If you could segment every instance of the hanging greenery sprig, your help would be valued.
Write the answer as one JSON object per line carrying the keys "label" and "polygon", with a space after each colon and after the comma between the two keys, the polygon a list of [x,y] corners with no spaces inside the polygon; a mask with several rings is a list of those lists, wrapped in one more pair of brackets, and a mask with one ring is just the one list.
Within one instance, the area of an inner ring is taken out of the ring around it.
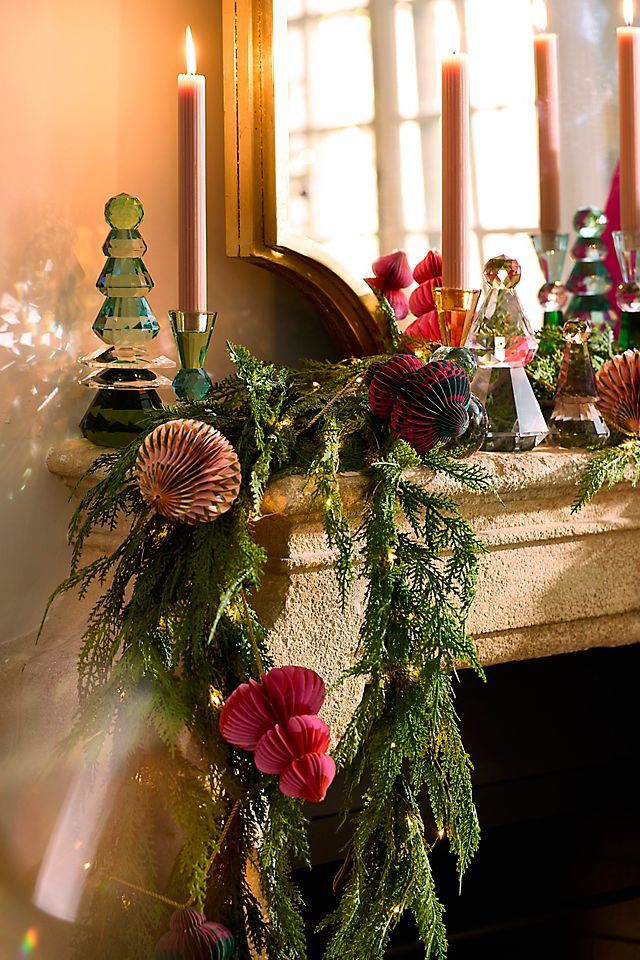
{"label": "hanging greenery sprig", "polygon": [[[149,509],[135,480],[134,467],[143,437],[124,450],[100,457],[91,471],[98,480],[81,501],[70,528],[73,556],[70,578],[57,591],[98,589],[80,656],[81,715],[74,736],[97,751],[107,732],[126,724],[124,705],[143,692],[149,713],[149,733],[127,762],[95,866],[99,889],[79,947],[96,959],[140,960],[152,954],[154,941],[165,926],[167,906],[139,891],[157,889],[163,875],[152,848],[158,823],[174,823],[176,856],[162,889],[176,903],[193,903],[234,932],[240,960],[263,950],[271,960],[304,960],[306,947],[300,896],[291,878],[292,867],[308,860],[305,821],[300,802],[281,795],[275,778],[261,774],[249,756],[222,741],[217,723],[221,706],[234,689],[271,666],[266,633],[251,603],[267,559],[253,536],[265,488],[273,474],[284,471],[305,474],[324,518],[327,540],[336,552],[336,575],[344,602],[355,574],[366,580],[367,600],[356,673],[368,677],[364,697],[334,755],[347,774],[348,795],[364,776],[370,784],[352,839],[353,865],[339,909],[330,918],[329,958],[381,957],[388,935],[406,909],[414,915],[429,955],[445,952],[442,912],[429,865],[430,844],[419,799],[426,792],[438,829],[447,836],[462,875],[478,844],[478,825],[471,794],[470,762],[462,746],[453,701],[455,664],[477,665],[474,647],[465,630],[482,546],[450,496],[428,488],[414,473],[423,464],[474,490],[488,487],[483,473],[436,450],[421,458],[371,417],[364,380],[371,359],[310,365],[297,372],[256,360],[243,347],[229,346],[237,374],[216,385],[206,401],[158,411],[148,428],[182,417],[213,425],[236,449],[242,470],[241,493],[235,505],[215,522],[192,526],[168,521]],[[354,532],[343,510],[338,473],[353,469],[369,471],[370,488],[363,525]],[[131,527],[113,553],[84,565],[83,556],[91,533],[125,519]]]}

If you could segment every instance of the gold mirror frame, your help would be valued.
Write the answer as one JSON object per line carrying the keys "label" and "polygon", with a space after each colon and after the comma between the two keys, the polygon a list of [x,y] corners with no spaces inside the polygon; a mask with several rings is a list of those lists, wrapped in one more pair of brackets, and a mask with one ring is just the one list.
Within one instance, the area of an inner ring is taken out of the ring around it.
{"label": "gold mirror frame", "polygon": [[277,118],[286,116],[287,78],[283,71],[286,60],[286,0],[223,0],[224,133],[225,149],[226,245],[227,256],[243,258],[281,273],[314,303],[344,356],[365,356],[383,351],[385,338],[385,322],[375,296],[364,281],[356,281],[320,246],[307,239],[292,234],[287,223],[288,181],[288,130],[277,127]]}

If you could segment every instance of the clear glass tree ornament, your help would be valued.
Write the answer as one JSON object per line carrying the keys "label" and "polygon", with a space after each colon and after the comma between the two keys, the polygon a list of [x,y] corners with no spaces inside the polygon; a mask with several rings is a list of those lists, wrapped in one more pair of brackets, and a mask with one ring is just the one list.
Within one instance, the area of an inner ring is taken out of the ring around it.
{"label": "clear glass tree ornament", "polygon": [[574,218],[574,227],[578,235],[570,253],[575,261],[566,286],[572,296],[572,300],[565,314],[567,320],[580,320],[590,323],[593,330],[610,331],[617,322],[617,316],[608,299],[608,295],[614,284],[605,262],[609,250],[602,237],[608,221],[604,212],[592,205],[578,210]]}
{"label": "clear glass tree ornament", "polygon": [[516,260],[505,255],[490,259],[485,266],[484,277],[488,291],[470,330],[465,346],[474,351],[478,361],[478,370],[472,382],[472,392],[486,409],[488,421],[487,434],[483,449],[494,452],[518,452],[530,450],[543,441],[547,434],[546,424],[524,368],[536,354],[538,343],[515,290],[521,276],[520,266]]}
{"label": "clear glass tree ornament", "polygon": [[548,442],[561,447],[590,447],[603,445],[609,437],[609,430],[596,406],[598,396],[594,371],[588,343],[592,333],[591,324],[582,320],[568,320],[563,327],[563,336],[566,343],[563,361],[557,387],[554,409],[550,418]]}

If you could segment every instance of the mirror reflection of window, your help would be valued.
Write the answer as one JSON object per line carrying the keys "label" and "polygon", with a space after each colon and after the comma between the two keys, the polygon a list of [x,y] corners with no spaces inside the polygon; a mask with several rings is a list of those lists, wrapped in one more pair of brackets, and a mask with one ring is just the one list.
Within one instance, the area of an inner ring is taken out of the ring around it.
{"label": "mirror reflection of window", "polygon": [[[413,264],[441,240],[440,71],[442,56],[463,48],[470,56],[473,226],[472,269],[478,280],[484,260],[506,251],[523,263],[521,296],[532,319],[541,319],[536,293],[542,281],[528,235],[538,229],[538,170],[531,4],[526,0],[287,0],[289,57],[290,229],[322,244],[356,276],[369,276],[372,261],[381,253],[404,248]],[[615,28],[619,21],[618,0],[548,0],[552,26],[560,35],[563,138],[563,227],[569,231],[574,210],[587,202],[604,205],[616,156],[616,97]]]}

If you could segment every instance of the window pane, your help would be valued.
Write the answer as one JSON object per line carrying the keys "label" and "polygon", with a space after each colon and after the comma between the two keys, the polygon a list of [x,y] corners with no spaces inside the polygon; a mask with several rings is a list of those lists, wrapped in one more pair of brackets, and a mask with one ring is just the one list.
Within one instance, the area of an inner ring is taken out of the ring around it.
{"label": "window pane", "polygon": [[288,26],[287,37],[288,98],[288,111],[287,120],[290,131],[295,131],[303,129],[307,126],[306,92],[306,72],[304,42],[304,28]]}
{"label": "window pane", "polygon": [[470,60],[470,86],[473,107],[493,107],[514,105],[534,101],[533,39],[530,0],[471,0],[465,3],[467,44]]}
{"label": "window pane", "polygon": [[338,237],[342,234],[350,236],[375,233],[378,228],[378,214],[376,198],[376,177],[374,144],[372,132],[358,128],[352,128],[314,138],[313,144],[313,160],[310,166],[309,189],[312,238],[321,240]]}
{"label": "window pane", "polygon": [[308,75],[311,122],[314,127],[325,128],[371,122],[374,110],[373,79],[369,17],[363,14],[347,14],[310,22],[308,26]]}
{"label": "window pane", "polygon": [[401,124],[400,131],[401,171],[401,180],[403,204],[404,227],[409,230],[422,230],[425,225],[425,210],[422,153],[420,127],[417,122],[406,122]]}
{"label": "window pane", "polygon": [[347,10],[362,9],[368,7],[368,0],[337,0],[306,0],[306,7],[308,13],[332,14],[338,12]]}
{"label": "window pane", "polygon": [[479,224],[485,229],[501,229],[513,227],[527,228],[536,225],[538,204],[537,181],[537,148],[534,104],[516,109],[485,110],[476,112],[472,117],[473,144],[475,161]]}
{"label": "window pane", "polygon": [[418,95],[413,10],[412,6],[405,3],[397,4],[395,17],[396,39],[396,54],[398,77],[398,105],[400,116],[404,118],[414,118],[418,113]]}

